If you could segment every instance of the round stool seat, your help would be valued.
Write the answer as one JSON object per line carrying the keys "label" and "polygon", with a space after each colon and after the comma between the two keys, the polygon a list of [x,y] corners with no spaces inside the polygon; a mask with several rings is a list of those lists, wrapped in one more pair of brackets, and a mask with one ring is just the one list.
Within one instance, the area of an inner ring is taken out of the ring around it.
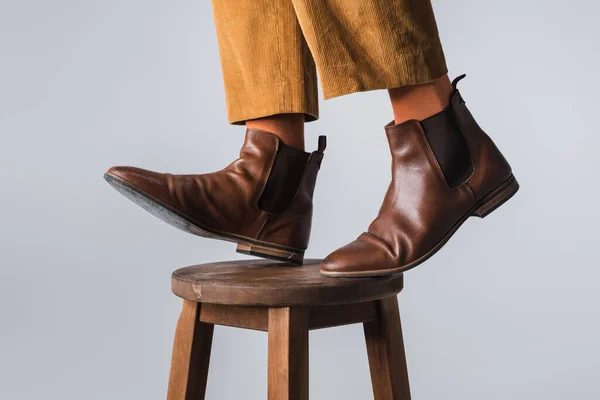
{"label": "round stool seat", "polygon": [[332,278],[321,276],[319,271],[321,259],[308,259],[303,266],[296,266],[285,263],[265,260],[251,260],[220,262],[192,266],[179,269],[172,274],[172,289],[174,294],[185,299],[203,303],[235,305],[287,306],[314,306],[352,304],[385,298],[402,291],[404,277],[400,274],[385,277],[367,278]]}

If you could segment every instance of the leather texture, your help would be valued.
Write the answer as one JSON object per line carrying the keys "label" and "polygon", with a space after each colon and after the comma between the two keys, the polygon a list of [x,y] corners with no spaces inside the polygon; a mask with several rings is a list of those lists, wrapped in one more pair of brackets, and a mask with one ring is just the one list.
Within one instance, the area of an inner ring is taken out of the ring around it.
{"label": "leather texture", "polygon": [[[113,167],[106,173],[109,177],[127,185],[129,189],[142,194],[160,207],[165,208],[183,218],[190,224],[189,231],[200,235],[241,242],[245,239],[251,239],[250,243],[258,241],[298,250],[306,250],[309,241],[312,215],[312,199],[318,171],[323,155],[323,151],[316,151],[308,155],[300,181],[293,190],[297,193],[281,215],[272,214],[260,209],[258,203],[269,178],[272,168],[278,155],[278,149],[284,145],[276,135],[258,130],[248,129],[239,158],[222,170],[212,173],[192,175],[174,175],[167,173],[160,173],[133,167]],[[198,232],[197,228],[201,229],[204,234]]]}
{"label": "leather texture", "polygon": [[449,185],[427,139],[421,122],[413,120],[397,125],[389,124],[385,128],[392,156],[392,179],[378,215],[369,228],[354,241],[335,251],[323,260],[321,270],[322,274],[333,276],[368,276],[402,272],[421,263],[438,250],[468,216],[472,214],[484,197],[503,185],[513,175],[510,166],[491,140],[476,123],[456,89],[450,98],[450,106],[467,144],[472,164],[468,169],[471,173],[456,188]]}

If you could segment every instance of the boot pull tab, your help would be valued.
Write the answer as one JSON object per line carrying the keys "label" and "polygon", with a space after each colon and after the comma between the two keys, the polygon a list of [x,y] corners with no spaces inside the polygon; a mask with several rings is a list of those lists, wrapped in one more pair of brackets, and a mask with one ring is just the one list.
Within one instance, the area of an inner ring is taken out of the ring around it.
{"label": "boot pull tab", "polygon": [[319,136],[318,139],[318,147],[317,151],[321,153],[323,153],[327,146],[326,136]]}
{"label": "boot pull tab", "polygon": [[451,95],[451,101],[452,103],[452,99],[457,98],[460,103],[465,104],[465,102],[462,96],[459,91],[458,92],[457,86],[460,81],[466,77],[466,74],[462,74],[454,79],[452,82],[453,91]]}
{"label": "boot pull tab", "polygon": [[457,90],[457,85],[460,81],[466,77],[466,74],[463,74],[457,77],[452,81],[452,85],[454,90]]}

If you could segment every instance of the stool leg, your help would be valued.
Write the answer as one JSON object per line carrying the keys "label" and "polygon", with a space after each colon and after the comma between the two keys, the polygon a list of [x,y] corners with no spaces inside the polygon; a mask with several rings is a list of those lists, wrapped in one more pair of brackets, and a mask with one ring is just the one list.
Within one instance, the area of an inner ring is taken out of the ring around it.
{"label": "stool leg", "polygon": [[304,308],[285,308],[270,308],[268,316],[268,400],[308,400],[308,311]]}
{"label": "stool leg", "polygon": [[377,302],[378,312],[378,319],[364,323],[364,329],[373,389],[375,400],[411,400],[403,339],[397,297],[396,295]]}
{"label": "stool leg", "polygon": [[205,394],[214,325],[200,322],[199,317],[201,304],[193,301],[184,300],[182,309],[176,328],[170,371],[167,400],[201,400],[205,399]]}

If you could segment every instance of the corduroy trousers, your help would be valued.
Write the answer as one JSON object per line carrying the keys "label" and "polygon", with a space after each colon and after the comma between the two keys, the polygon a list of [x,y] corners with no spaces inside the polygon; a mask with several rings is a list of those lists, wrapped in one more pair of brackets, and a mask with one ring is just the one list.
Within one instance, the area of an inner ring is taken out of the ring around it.
{"label": "corduroy trousers", "polygon": [[229,123],[242,124],[247,120],[283,113],[304,113],[307,122],[318,118],[317,68],[319,73],[323,95],[325,99],[356,92],[427,83],[446,74],[447,69],[430,0],[212,0],[224,80]]}

